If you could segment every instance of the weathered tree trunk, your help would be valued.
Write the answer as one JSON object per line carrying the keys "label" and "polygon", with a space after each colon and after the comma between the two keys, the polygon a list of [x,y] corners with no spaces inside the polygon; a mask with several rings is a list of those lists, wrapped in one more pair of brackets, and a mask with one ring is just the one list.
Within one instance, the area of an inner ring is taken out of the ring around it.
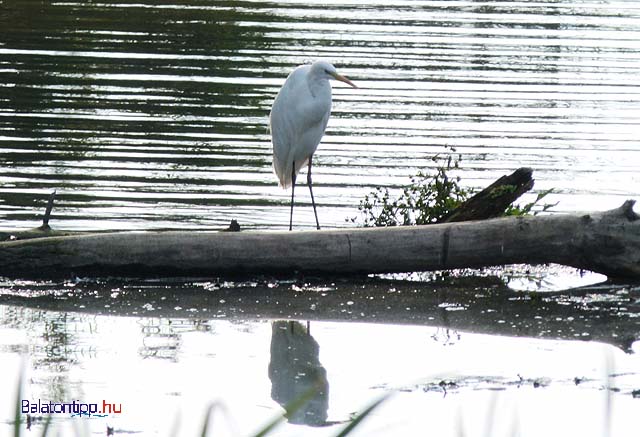
{"label": "weathered tree trunk", "polygon": [[619,208],[609,212],[528,217],[510,217],[481,221],[405,227],[348,229],[298,232],[257,232],[225,233],[193,232],[129,232],[44,238],[0,243],[0,276],[25,277],[79,275],[87,274],[129,276],[170,276],[244,274],[290,274],[294,272],[325,274],[339,274],[405,272],[479,267],[517,263],[539,264],[557,263],[595,271],[614,277],[640,277],[640,218],[633,210],[634,201],[628,201]]}

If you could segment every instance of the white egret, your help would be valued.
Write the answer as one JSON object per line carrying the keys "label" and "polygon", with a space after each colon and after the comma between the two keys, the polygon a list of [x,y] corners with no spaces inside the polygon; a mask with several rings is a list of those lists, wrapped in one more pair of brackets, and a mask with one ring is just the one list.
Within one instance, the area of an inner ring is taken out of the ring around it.
{"label": "white egret", "polygon": [[270,127],[273,149],[273,167],[282,188],[292,188],[289,231],[292,229],[292,223],[296,177],[300,169],[308,163],[307,179],[313,207],[317,228],[320,229],[312,187],[311,172],[313,156],[324,134],[330,114],[332,101],[330,79],[334,79],[356,87],[349,79],[338,74],[335,67],[326,61],[317,61],[312,64],[299,66],[289,75],[274,101],[270,115]]}

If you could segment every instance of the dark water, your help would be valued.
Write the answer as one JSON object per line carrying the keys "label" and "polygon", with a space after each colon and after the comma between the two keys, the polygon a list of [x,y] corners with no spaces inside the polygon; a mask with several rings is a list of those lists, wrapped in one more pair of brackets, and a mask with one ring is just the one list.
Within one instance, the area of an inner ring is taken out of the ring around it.
{"label": "dark water", "polygon": [[[0,5],[0,229],[36,227],[50,191],[58,193],[51,226],[60,229],[100,229],[219,228],[236,218],[246,228],[282,229],[288,225],[288,193],[278,188],[272,172],[267,117],[275,95],[291,68],[320,57],[330,60],[361,88],[335,86],[332,119],[314,160],[314,192],[323,226],[351,226],[344,219],[356,216],[358,201],[377,186],[399,189],[418,171],[434,169],[433,157],[455,148],[463,159],[458,174],[466,186],[481,187],[521,166],[533,167],[537,191],[555,188],[546,201],[559,203],[555,212],[615,208],[628,198],[640,199],[640,6],[634,2],[564,1],[539,2],[417,1],[190,1],[132,2],[1,0]],[[556,267],[531,270],[526,267],[498,271],[500,279],[452,280],[456,287],[443,287],[438,277],[414,275],[401,281],[381,278],[347,281],[249,279],[245,284],[208,280],[192,282],[85,281],[75,278],[59,283],[0,280],[0,435],[13,435],[13,392],[20,368],[25,370],[24,398],[63,402],[72,400],[121,402],[125,414],[92,420],[53,419],[58,435],[104,435],[108,425],[118,434],[155,435],[199,435],[207,404],[215,402],[214,435],[249,435],[282,411],[280,405],[304,388],[312,374],[323,386],[314,406],[321,427],[302,427],[294,417],[274,435],[335,435],[352,415],[389,390],[396,394],[363,426],[362,435],[456,435],[635,436],[639,386],[637,285],[589,285],[604,278]],[[300,229],[314,225],[311,207],[297,209],[294,219]],[[308,205],[305,189],[298,199]],[[581,290],[557,291],[583,285]]]}
{"label": "dark water", "polygon": [[[358,201],[376,186],[400,187],[417,171],[434,167],[432,157],[454,146],[461,155],[463,184],[479,187],[520,166],[534,167],[538,190],[556,188],[557,211],[610,208],[639,195],[640,152],[638,144],[640,61],[640,10],[634,3],[568,2],[431,2],[411,1],[319,4],[311,2],[181,2],[141,3],[9,1],[0,5],[0,226],[11,228],[36,224],[47,194],[54,189],[59,193],[54,226],[77,229],[217,227],[236,217],[246,227],[283,227],[286,223],[288,194],[277,187],[272,171],[267,117],[274,95],[293,66],[321,57],[328,59],[362,88],[357,90],[335,85],[333,118],[314,162],[321,222],[328,226],[345,226],[345,218],[356,216]],[[300,208],[295,220],[302,226],[312,225],[310,208]],[[299,200],[309,202],[303,191]]]}

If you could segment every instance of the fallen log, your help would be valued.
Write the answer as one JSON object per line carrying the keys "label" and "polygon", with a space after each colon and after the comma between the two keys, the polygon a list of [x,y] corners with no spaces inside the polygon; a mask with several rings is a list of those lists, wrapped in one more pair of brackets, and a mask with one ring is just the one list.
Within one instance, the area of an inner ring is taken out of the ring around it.
{"label": "fallen log", "polygon": [[619,208],[605,212],[576,214],[501,218],[481,221],[447,223],[422,226],[367,228],[293,232],[127,232],[51,237],[0,243],[0,277],[62,277],[72,275],[84,275],[144,277],[246,275],[262,273],[290,275],[295,272],[328,275],[404,272],[470,268],[519,263],[534,264],[556,263],[599,272],[611,277],[640,278],[640,218],[633,210],[634,201],[629,200]]}

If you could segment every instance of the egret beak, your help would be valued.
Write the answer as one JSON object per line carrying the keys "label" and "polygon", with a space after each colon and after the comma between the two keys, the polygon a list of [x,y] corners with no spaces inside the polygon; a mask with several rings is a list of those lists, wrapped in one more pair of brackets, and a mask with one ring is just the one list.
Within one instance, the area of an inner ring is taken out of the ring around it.
{"label": "egret beak", "polygon": [[347,78],[337,73],[333,73],[332,76],[337,80],[345,83],[353,87],[354,88],[358,88],[356,85]]}

